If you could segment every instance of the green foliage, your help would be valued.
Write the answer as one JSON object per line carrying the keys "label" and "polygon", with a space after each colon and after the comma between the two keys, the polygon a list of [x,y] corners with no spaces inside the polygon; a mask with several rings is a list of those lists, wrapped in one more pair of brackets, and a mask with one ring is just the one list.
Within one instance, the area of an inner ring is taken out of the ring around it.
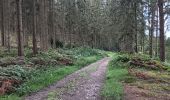
{"label": "green foliage", "polygon": [[150,56],[145,54],[140,53],[136,54],[129,54],[123,53],[119,53],[119,54],[116,59],[115,61],[116,62],[114,63],[119,62],[119,64],[125,65],[123,66],[127,68],[130,66],[131,67],[139,67],[152,70],[165,70],[168,68],[160,61],[158,60],[160,59],[154,58],[150,58]]}
{"label": "green foliage", "polygon": [[41,52],[36,56],[46,60],[53,59],[57,59],[57,58],[65,56],[66,55],[61,54],[56,50],[50,50],[46,52]]}
{"label": "green foliage", "polygon": [[3,96],[0,97],[0,100],[22,100],[22,98],[17,96],[18,95],[12,94],[11,95],[7,95]]}
{"label": "green foliage", "polygon": [[[7,51],[6,48],[2,48],[1,46],[0,51],[0,58],[9,57],[17,57],[17,49],[15,48],[11,48],[10,51]],[[32,57],[32,49],[30,48],[24,48],[24,52],[26,57],[28,58]]]}
{"label": "green foliage", "polygon": [[139,53],[132,56],[134,58],[139,58],[144,61],[146,61],[151,60],[150,56],[142,53]]}
{"label": "green foliage", "polygon": [[166,62],[164,63],[163,63],[165,67],[166,67],[168,72],[170,72],[170,63]]}
{"label": "green foliage", "polygon": [[166,46],[166,61],[170,63],[170,46]]}
{"label": "green foliage", "polygon": [[118,58],[117,56],[116,61],[122,62],[126,63],[124,62],[129,62],[130,60],[134,58],[138,58],[144,61],[146,61],[151,60],[150,56],[142,53],[134,54],[123,53],[119,53]]}
{"label": "green foliage", "polygon": [[44,68],[46,69],[40,69],[35,71],[31,73],[32,77],[26,82],[20,86],[17,90],[16,94],[20,96],[22,96],[29,93],[38,91],[38,90],[51,84],[58,81],[59,80],[65,77],[65,76],[70,74],[77,70],[78,70],[83,67],[83,66],[91,63],[99,59],[101,57],[94,56],[92,57],[90,57],[84,58],[84,63],[81,63],[81,60],[77,61],[75,65],[76,66],[64,66],[60,68],[61,67],[48,67],[48,69]]}
{"label": "green foliage", "polygon": [[0,51],[0,58],[9,57],[14,57],[18,54],[17,53],[16,49],[11,49],[9,53],[5,48],[2,48],[1,46]]}
{"label": "green foliage", "polygon": [[166,41],[166,46],[170,47],[170,36]]}
{"label": "green foliage", "polygon": [[32,93],[30,92],[35,92],[42,88],[47,86],[63,78],[67,75],[77,70],[76,67],[72,66],[73,67],[68,66],[70,67],[64,67],[60,68],[54,67],[48,68],[48,70],[40,70],[33,73],[32,72],[33,76],[32,74],[33,77],[28,81],[21,85],[17,90],[17,94],[19,94],[21,96],[25,94]]}
{"label": "green foliage", "polygon": [[130,61],[131,58],[130,57],[128,54],[121,54],[123,55],[118,55],[118,56],[115,61],[118,62],[126,62]]}
{"label": "green foliage", "polygon": [[[30,63],[30,62],[36,65],[42,65],[40,66],[45,65],[51,65],[55,66],[53,65],[58,65],[62,64],[65,65],[66,63],[66,66],[69,62],[69,64],[73,63],[74,60],[76,60],[75,57],[75,55],[67,53],[69,50],[67,49],[63,50],[65,49],[61,49],[53,50],[55,49],[51,49],[46,52],[38,52],[40,53],[35,56],[36,57],[28,58],[27,57],[27,62]],[[72,50],[71,52],[73,52]]]}
{"label": "green foliage", "polygon": [[22,67],[18,65],[14,65],[16,66],[9,66],[4,68],[0,68],[1,72],[0,71],[0,75],[2,78],[6,78],[9,79],[7,78],[11,79],[10,78],[24,81],[25,80],[29,78],[28,75],[29,77],[30,71],[28,68]]}
{"label": "green foliage", "polygon": [[[163,69],[168,69],[169,72],[170,70],[170,64],[166,63],[163,63],[158,60],[154,60],[149,57],[148,55],[140,54],[133,54],[117,53],[119,54],[114,54],[113,59],[110,63],[108,67],[109,67],[106,76],[106,80],[102,94],[104,100],[122,100],[123,98],[123,93],[124,87],[123,83],[127,83],[136,84],[140,83],[139,87],[155,92],[156,91],[163,91],[166,93],[167,90],[169,90],[165,84],[165,83],[169,83],[169,75],[167,71]],[[132,66],[128,63],[134,60],[137,65],[133,65],[133,69]],[[158,70],[152,70],[156,68],[157,69],[158,67]],[[145,67],[140,67],[143,66]]]}
{"label": "green foliage", "polygon": [[[159,97],[163,97],[161,96],[165,97],[169,95],[170,88],[169,87],[170,80],[170,76],[169,72],[165,71],[161,70],[163,71],[157,70],[151,70],[138,68],[134,68],[129,70],[129,74],[130,74],[135,77],[136,77],[137,80],[132,84],[128,84],[136,87],[138,87],[138,89],[141,89],[145,91],[146,89],[147,93],[146,96],[149,97],[154,97],[158,98]],[[159,94],[162,93],[164,94]],[[163,98],[162,100],[164,100]],[[150,95],[151,94],[153,95]]]}
{"label": "green foliage", "polygon": [[84,66],[88,64],[93,61],[95,61],[100,58],[102,57],[98,56],[91,56],[89,57],[82,57],[76,61],[75,65],[77,66],[80,65]]}
{"label": "green foliage", "polygon": [[14,57],[2,57],[4,58],[0,59],[0,66],[4,66],[5,67],[9,65],[9,64],[13,64],[15,62],[16,58]]}
{"label": "green foliage", "polygon": [[106,55],[104,51],[97,49],[92,49],[89,47],[81,47],[77,48],[73,48],[72,51],[73,51],[72,54],[77,56],[78,57],[84,56],[83,57],[91,56],[95,55],[104,56]]}
{"label": "green foliage", "polygon": [[105,100],[122,100],[123,92],[123,87],[122,80],[125,80],[126,79],[128,75],[128,71],[121,62],[121,64],[116,60],[120,59],[118,55],[115,55],[114,59],[111,61],[108,67],[108,68],[106,76],[106,80],[103,91],[102,92],[102,96],[103,96]]}
{"label": "green foliage", "polygon": [[27,58],[31,58],[33,56],[32,49],[30,48],[24,48],[24,54],[26,55],[23,55]]}
{"label": "green foliage", "polygon": [[[31,54],[29,50],[31,49],[27,49],[26,58],[27,62],[26,64],[21,66],[15,65],[8,66],[4,68],[1,68],[0,76],[6,77],[4,76],[6,76],[14,78],[18,80],[22,80],[22,84],[18,86],[18,85],[14,88],[16,88],[16,92],[13,94],[0,97],[0,99],[11,100],[11,98],[15,98],[19,100],[24,95],[26,95],[32,92],[35,92],[61,79],[77,70],[78,70],[86,65],[96,61],[97,60],[98,60],[106,55],[104,52],[105,51],[98,50],[94,50],[89,48],[87,49],[84,47],[80,47],[82,48],[64,49],[52,50],[52,49],[46,52],[41,52],[37,55],[34,57],[30,56]],[[55,61],[59,61],[59,59],[69,59],[73,61],[74,61],[74,65],[70,66],[60,65],[44,64],[47,62],[55,60]],[[32,64],[32,60],[34,59],[39,60],[43,62],[43,64],[41,65],[36,65]],[[30,67],[25,67],[28,66]]]}

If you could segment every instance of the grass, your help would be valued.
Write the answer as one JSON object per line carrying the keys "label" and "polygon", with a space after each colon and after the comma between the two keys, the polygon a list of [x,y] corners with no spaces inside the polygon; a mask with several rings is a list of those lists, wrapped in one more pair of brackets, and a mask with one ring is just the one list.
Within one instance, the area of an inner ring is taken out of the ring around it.
{"label": "grass", "polygon": [[1,96],[0,99],[1,100],[22,100],[21,97],[17,96],[19,95],[14,94],[10,94],[10,95]]}
{"label": "grass", "polygon": [[78,60],[75,66],[63,66],[60,68],[54,67],[50,67],[48,70],[44,71],[41,70],[40,72],[35,72],[39,74],[37,74],[31,79],[27,82],[26,82],[20,86],[15,94],[8,95],[0,97],[0,100],[18,100],[22,99],[22,96],[28,94],[32,92],[35,92],[51,84],[60,80],[66,76],[78,70],[86,65],[96,61],[100,59],[102,57],[96,56],[91,56],[93,57],[88,57],[82,58],[83,60],[83,63],[80,63],[82,60]]}
{"label": "grass", "polygon": [[[29,79],[25,80],[25,82],[18,87],[16,92],[12,94],[3,96],[0,97],[0,100],[19,100],[23,99],[23,97],[33,92],[35,92],[56,82],[62,79],[68,75],[80,69],[85,66],[98,60],[105,56],[102,55],[104,54],[97,54],[98,51],[96,50],[92,50],[92,53],[89,48],[85,50],[89,50],[85,52],[85,54],[84,55],[82,47],[79,52],[79,50],[75,50],[77,51],[66,49],[68,50],[63,50],[57,51],[60,53],[56,55],[58,55],[71,56],[74,60],[74,64],[69,66],[59,65],[54,65],[56,66],[50,65],[46,66],[42,66],[34,68],[33,69],[31,73],[30,71],[31,76],[29,76]],[[50,51],[51,52],[43,54],[43,57],[45,58],[47,54],[47,56],[49,59],[49,61],[52,57],[54,58],[52,54],[54,54],[54,53]],[[37,55],[41,57],[42,55],[41,53],[41,55]],[[83,52],[80,52],[81,51]]]}
{"label": "grass", "polygon": [[[103,100],[121,100],[123,99],[124,91],[124,84],[127,84],[132,86],[136,86],[140,89],[143,89],[149,91],[150,94],[155,94],[150,97],[154,97],[157,98],[160,96],[164,97],[168,97],[170,96],[167,91],[169,91],[170,90],[169,85],[169,68],[170,68],[168,63],[163,63],[158,60],[154,59],[155,62],[159,64],[159,65],[167,68],[167,71],[166,69],[158,70],[154,70],[144,67],[141,68],[141,67],[133,65],[130,65],[130,63],[131,59],[138,58],[142,59],[144,61],[152,61],[154,60],[150,58],[146,56],[148,55],[137,54],[133,54],[133,55],[117,53],[118,54],[111,55],[113,54],[108,54],[114,59],[110,62],[106,75],[106,80],[102,93]],[[151,96],[149,94],[146,95]],[[134,73],[136,74],[131,74]]]}
{"label": "grass", "polygon": [[[82,58],[84,59],[84,63],[79,63],[80,60],[78,60],[76,65],[72,66],[63,66],[59,68],[55,67],[51,67],[51,68],[45,71],[35,72],[37,73],[39,73],[35,75],[34,78],[33,78],[27,82],[23,84],[23,87],[27,87],[26,91],[23,92],[25,93],[20,93],[20,89],[18,92],[18,94],[23,95],[23,94],[27,94],[31,92],[34,92],[53,83],[57,81],[74,72],[78,70],[86,65],[96,61],[101,58],[97,56],[93,56],[93,57]],[[20,88],[23,89],[25,88]]]}
{"label": "grass", "polygon": [[[87,48],[75,48],[73,49],[64,49],[54,50],[56,51],[51,50],[48,52],[43,53],[45,52],[40,53],[37,57],[42,59],[45,61],[55,60],[57,58],[68,58],[72,60],[73,60],[74,64],[69,66],[59,65],[46,65],[48,66],[43,65],[38,67],[32,66],[36,68],[33,70],[28,73],[25,72],[25,68],[24,67],[16,66],[10,67],[6,69],[4,68],[3,72],[6,74],[12,75],[17,77],[19,76],[24,79],[25,77],[27,78],[23,84],[18,87],[16,92],[12,94],[3,96],[0,97],[0,100],[19,100],[23,99],[24,96],[29,94],[30,93],[35,92],[56,82],[62,79],[68,75],[76,71],[89,64],[94,62],[107,55],[113,58],[113,60],[109,63],[108,68],[106,75],[106,80],[103,88],[102,93],[103,100],[122,100],[123,97],[124,83],[131,83],[140,87],[144,89],[146,87],[151,90],[158,91],[164,91],[165,93],[170,90],[170,88],[163,83],[167,82],[169,83],[169,74],[170,68],[168,63],[166,63],[162,64],[168,68],[168,71],[150,70],[146,68],[133,67],[128,64],[129,61],[134,57],[139,57],[143,60],[145,61],[152,60],[146,55],[137,54],[135,55],[131,55],[118,53],[106,52],[99,50]],[[137,76],[130,76],[128,72],[128,68],[133,68],[147,74],[148,76],[152,78],[161,80],[161,82],[155,83],[156,81],[151,82],[153,83],[148,83],[148,80],[143,80],[139,81]],[[58,90],[53,92],[49,93],[49,99],[51,99],[56,96],[56,91],[58,94]],[[6,56],[12,57],[16,55],[12,53],[6,55],[2,53],[3,55],[2,59],[3,61]],[[28,63],[31,59],[30,54],[29,56],[30,51],[28,49],[27,51],[27,55],[26,55]],[[85,76],[84,72],[80,75]],[[96,70],[95,67],[90,70]],[[28,76],[26,75],[31,74],[31,76],[26,77]],[[157,87],[159,88],[154,88]]]}
{"label": "grass", "polygon": [[105,97],[102,99],[109,100],[121,100],[123,95],[123,87],[122,80],[123,80],[127,77],[128,73],[128,70],[124,67],[123,66],[125,65],[116,62],[116,58],[119,56],[115,55],[114,56],[114,57],[112,61],[110,63],[108,67],[108,69],[106,75],[106,81],[102,92],[102,96]]}

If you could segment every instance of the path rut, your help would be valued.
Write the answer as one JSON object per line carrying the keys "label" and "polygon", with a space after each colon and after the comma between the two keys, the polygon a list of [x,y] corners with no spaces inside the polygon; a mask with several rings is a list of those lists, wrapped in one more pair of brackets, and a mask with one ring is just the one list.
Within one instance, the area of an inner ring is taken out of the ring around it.
{"label": "path rut", "polygon": [[97,62],[85,67],[82,69],[72,74],[61,80],[55,84],[48,87],[39,91],[39,92],[34,93],[29,96],[25,97],[25,100],[101,100],[100,92],[104,82],[106,69],[108,64],[111,59],[112,58],[104,58],[104,59],[97,61]]}

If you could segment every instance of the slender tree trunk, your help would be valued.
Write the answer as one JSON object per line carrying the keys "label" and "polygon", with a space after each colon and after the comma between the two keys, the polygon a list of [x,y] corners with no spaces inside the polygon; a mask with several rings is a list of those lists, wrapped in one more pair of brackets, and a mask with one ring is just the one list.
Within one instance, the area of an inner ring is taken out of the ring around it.
{"label": "slender tree trunk", "polygon": [[156,12],[157,14],[156,21],[157,19],[156,23],[157,21],[156,28],[156,44],[155,55],[157,58],[158,54],[158,40],[159,28],[159,10],[158,12],[159,8],[157,6],[157,11]]}
{"label": "slender tree trunk", "polygon": [[17,23],[18,21],[17,30],[18,44],[18,56],[24,56],[24,51],[23,42],[23,38],[22,25],[22,0],[16,0],[17,2],[16,1],[17,5]]}
{"label": "slender tree trunk", "polygon": [[137,3],[135,1],[135,34],[136,32],[135,37],[135,45],[136,43],[135,48],[135,52],[138,53],[138,28],[137,21],[138,23],[137,18]]}
{"label": "slender tree trunk", "polygon": [[11,27],[10,26],[11,22],[11,18],[10,20],[11,16],[11,11],[10,4],[10,0],[8,0],[7,4],[8,2],[7,6],[8,10],[8,19],[7,23],[8,21],[7,26],[8,31],[7,34],[7,44],[8,52],[10,52],[10,35],[11,29],[10,31]]}
{"label": "slender tree trunk", "polygon": [[40,31],[39,29],[40,33],[40,48],[43,52],[44,48],[44,40],[43,35],[44,37],[43,33],[44,35],[44,19],[45,21],[44,16],[44,6],[43,1],[45,0],[40,0],[42,1],[39,0],[38,0],[39,2],[40,8],[40,10],[39,14],[40,12],[39,17],[40,18],[38,22],[40,23],[38,23],[40,26]]}
{"label": "slender tree trunk", "polygon": [[2,46],[5,46],[5,42],[4,33],[5,32],[4,27],[4,0],[1,0],[1,8],[2,6],[1,11],[1,23],[2,21],[1,26],[1,36]]}
{"label": "slender tree trunk", "polygon": [[44,0],[44,5],[45,3],[44,7],[45,6],[44,10],[45,12],[44,11],[45,17],[45,36],[44,34],[45,42],[45,50],[47,51],[49,48],[50,43],[49,42],[49,35],[50,35],[48,31],[48,20],[49,12],[48,14],[49,6],[48,7],[49,3],[48,5],[49,1],[48,0]]}
{"label": "slender tree trunk", "polygon": [[150,36],[150,52],[149,50],[150,57],[153,57],[153,37],[154,31],[154,27],[155,13],[155,6],[154,4],[151,8],[151,14],[152,12],[151,19],[151,23]]}
{"label": "slender tree trunk", "polygon": [[36,55],[38,53],[37,46],[36,31],[37,33],[36,28],[36,0],[33,0],[33,38],[32,36],[33,39],[33,43],[32,41],[33,45],[33,54]]}
{"label": "slender tree trunk", "polygon": [[161,61],[165,61],[165,40],[164,27],[164,18],[163,5],[164,1],[162,0],[158,0],[159,12],[160,18],[159,16],[160,26],[160,59]]}
{"label": "slender tree trunk", "polygon": [[46,5],[47,1],[45,0],[41,0],[39,1],[40,5],[40,19],[41,23],[40,21],[41,25],[41,29],[40,32],[41,30],[40,39],[40,46],[42,51],[47,51],[48,49],[49,42],[48,37],[48,33],[47,18],[47,6]]}
{"label": "slender tree trunk", "polygon": [[[144,13],[143,9],[141,14],[142,18],[142,25],[141,30],[142,28],[141,37],[141,52],[144,53],[144,47],[145,43],[144,45],[145,37],[145,21],[144,17]],[[144,6],[141,8],[144,9]]]}

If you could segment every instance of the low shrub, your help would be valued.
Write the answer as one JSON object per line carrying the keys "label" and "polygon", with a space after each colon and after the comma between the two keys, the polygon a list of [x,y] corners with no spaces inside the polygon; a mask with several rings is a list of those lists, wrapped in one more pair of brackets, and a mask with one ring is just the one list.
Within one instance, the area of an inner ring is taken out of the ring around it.
{"label": "low shrub", "polygon": [[31,74],[29,73],[31,72],[28,68],[22,67],[18,65],[14,65],[16,66],[9,66],[4,68],[0,68],[1,72],[0,73],[0,89],[4,89],[5,92],[1,94],[9,93],[13,92],[19,85],[28,79],[29,79]]}

